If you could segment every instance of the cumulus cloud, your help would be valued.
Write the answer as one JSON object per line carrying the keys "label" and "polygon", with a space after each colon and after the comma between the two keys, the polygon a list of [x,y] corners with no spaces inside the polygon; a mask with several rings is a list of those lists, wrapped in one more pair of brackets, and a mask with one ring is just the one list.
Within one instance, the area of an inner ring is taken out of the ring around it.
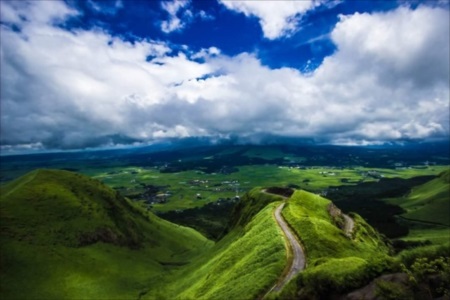
{"label": "cumulus cloud", "polygon": [[[243,53],[233,57],[226,56],[214,47],[194,53],[173,53],[168,44],[151,39],[129,42],[98,29],[88,30],[80,29],[68,31],[55,24],[55,20],[62,20],[77,14],[61,2],[33,1],[22,5],[2,1],[1,50],[1,145],[5,149],[37,147],[67,149],[142,142],[171,137],[210,136],[230,136],[251,137],[265,134],[318,139],[337,143],[362,144],[388,140],[449,137],[449,26],[448,11],[440,8],[420,7],[416,9],[401,8],[387,13],[343,15],[330,35],[338,50],[313,71],[306,74],[291,68],[272,69],[263,65],[255,54]],[[59,3],[50,10],[47,3]]]}
{"label": "cumulus cloud", "polygon": [[303,14],[312,9],[320,4],[320,1],[316,0],[290,1],[257,1],[235,0],[231,1],[223,0],[219,0],[224,6],[231,10],[242,13],[249,17],[252,16],[258,18],[265,38],[273,40],[293,33],[297,28],[299,17]]}
{"label": "cumulus cloud", "polygon": [[191,4],[191,0],[175,0],[171,1],[163,1],[161,7],[168,13],[169,19],[161,22],[161,30],[166,33],[169,33],[174,31],[178,31],[182,30],[185,26],[187,22],[188,22],[192,19],[193,15],[192,11],[189,8]]}
{"label": "cumulus cloud", "polygon": [[26,0],[24,1],[4,1],[0,2],[0,13],[1,21],[7,23],[18,25],[30,22],[30,21],[37,25],[48,23],[56,23],[64,20],[69,17],[78,15],[79,13],[75,10],[69,7],[62,2],[43,1],[38,5],[34,5],[33,1]]}

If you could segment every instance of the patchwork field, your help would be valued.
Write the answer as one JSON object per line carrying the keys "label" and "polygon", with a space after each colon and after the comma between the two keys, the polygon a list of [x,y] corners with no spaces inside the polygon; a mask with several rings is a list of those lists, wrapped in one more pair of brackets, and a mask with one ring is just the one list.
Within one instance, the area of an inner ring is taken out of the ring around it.
{"label": "patchwork field", "polygon": [[[255,165],[253,166],[239,166],[237,171],[230,174],[213,173],[209,174],[199,171],[188,171],[173,173],[162,173],[156,168],[141,168],[137,167],[98,169],[91,169],[81,170],[85,174],[93,177],[118,190],[125,195],[139,195],[145,193],[145,188],[142,184],[156,186],[160,195],[168,194],[163,203],[153,203],[153,210],[161,211],[177,210],[201,206],[219,199],[233,198],[237,195],[241,195],[256,186],[266,186],[270,185],[285,186],[291,186],[308,190],[319,193],[323,192],[331,186],[352,185],[363,182],[375,182],[382,178],[408,178],[426,175],[436,175],[449,167],[445,166],[436,166],[418,169],[376,169],[359,167],[355,168],[309,167],[300,168],[272,165],[261,166]],[[136,200],[145,200],[137,196]]]}

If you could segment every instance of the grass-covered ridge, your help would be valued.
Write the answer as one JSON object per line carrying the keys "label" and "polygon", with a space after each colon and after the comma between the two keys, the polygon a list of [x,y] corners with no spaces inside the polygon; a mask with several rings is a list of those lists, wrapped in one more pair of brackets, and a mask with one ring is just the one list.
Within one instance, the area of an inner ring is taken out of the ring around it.
{"label": "grass-covered ridge", "polygon": [[444,225],[450,226],[450,170],[447,171],[443,172],[436,178],[422,185],[413,188],[407,197],[391,200],[390,202],[399,205],[407,211],[402,216],[406,218],[426,222],[443,224]]}
{"label": "grass-covered ridge", "polygon": [[84,176],[64,171],[46,170],[37,170],[2,187],[0,203],[0,244],[2,256],[1,264],[0,293],[3,299],[97,299],[101,298],[114,299],[134,299],[145,289],[154,288],[162,284],[161,274],[187,263],[202,252],[211,247],[212,243],[194,230],[172,224],[146,212],[101,183]]}
{"label": "grass-covered ridge", "polygon": [[331,292],[344,292],[360,286],[371,278],[371,269],[380,267],[380,273],[387,261],[389,248],[385,244],[379,234],[360,217],[354,213],[350,215],[356,223],[351,238],[347,237],[343,231],[335,224],[327,209],[331,202],[317,195],[303,191],[296,191],[288,201],[287,205],[282,214],[299,237],[305,250],[307,261],[307,268],[298,276],[297,287],[291,287],[292,291],[305,287],[304,297],[323,296]]}
{"label": "grass-covered ridge", "polygon": [[355,224],[350,236],[343,231],[338,211],[329,200],[305,191],[297,190],[289,198],[270,194],[271,189],[255,188],[242,197],[235,207],[227,230],[222,238],[215,244],[191,228],[182,227],[161,219],[98,181],[75,173],[51,170],[38,170],[3,186],[0,191],[0,254],[0,298],[9,299],[244,299],[260,299],[273,287],[285,269],[287,262],[285,240],[273,214],[276,207],[286,200],[283,215],[304,246],[308,267],[293,279],[283,291],[270,293],[267,298],[296,299],[315,299],[347,293],[368,283],[376,277],[387,272],[401,272],[400,263],[404,262],[411,271],[417,258],[439,259],[448,252],[448,248],[429,248],[400,253],[398,257],[391,257],[383,238],[357,214],[350,214]]}
{"label": "grass-covered ridge", "polygon": [[409,231],[407,235],[400,238],[395,243],[400,249],[407,248],[411,248],[411,245],[420,244],[425,244],[442,245],[450,243],[450,169],[441,173],[434,179],[413,188],[406,196],[402,197],[384,200],[389,203],[401,206],[405,212],[399,216],[399,221],[408,225]]}
{"label": "grass-covered ridge", "polygon": [[[200,257],[171,279],[177,284],[171,284],[165,287],[165,298],[170,299],[255,299],[264,295],[274,284],[282,273],[286,263],[286,254],[283,236],[273,217],[274,210],[283,198],[262,192],[260,188],[255,188],[244,196],[236,207],[234,214],[235,218],[231,220],[228,234],[223,237],[211,250]],[[161,298],[161,294],[156,294],[151,290],[143,299]]]}
{"label": "grass-covered ridge", "polygon": [[2,258],[1,265],[0,296],[7,299],[135,299],[139,298],[148,299],[253,299],[263,295],[273,286],[285,267],[286,255],[283,237],[273,217],[273,211],[282,198],[264,193],[258,188],[244,196],[237,207],[227,235],[215,245],[194,230],[167,222],[146,211],[98,181],[81,175],[65,171],[47,170],[37,170],[2,187],[0,204],[2,224],[0,237]]}
{"label": "grass-covered ridge", "polygon": [[355,222],[354,232],[352,234],[353,238],[349,239],[341,229],[337,227],[329,213],[327,208],[331,201],[315,194],[300,190],[295,192],[288,202],[283,214],[286,219],[297,233],[304,245],[307,255],[308,261],[308,265],[312,266],[321,264],[325,258],[341,258],[355,256],[366,258],[373,256],[373,254],[383,252],[387,253],[388,249],[377,232],[365,222],[362,218],[355,214],[351,215]]}
{"label": "grass-covered ridge", "polygon": [[265,294],[275,283],[285,267],[286,261],[286,255],[283,237],[280,230],[273,220],[273,212],[278,202],[268,205],[263,209],[242,229],[233,230],[223,240],[219,242],[210,254],[191,266],[181,278],[177,285],[183,288],[182,292],[178,294],[177,299],[255,299]]}

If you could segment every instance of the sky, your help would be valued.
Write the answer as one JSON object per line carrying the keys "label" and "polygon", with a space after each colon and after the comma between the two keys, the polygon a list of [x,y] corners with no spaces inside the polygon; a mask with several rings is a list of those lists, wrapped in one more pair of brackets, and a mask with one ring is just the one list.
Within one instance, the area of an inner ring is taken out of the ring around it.
{"label": "sky", "polygon": [[180,1],[87,0],[15,1],[0,0],[0,74],[1,126],[0,147],[2,154],[26,151],[65,150],[144,145],[167,139],[200,137],[215,140],[237,139],[251,143],[258,143],[266,137],[298,138],[316,142],[343,145],[366,145],[403,141],[421,141],[449,139],[449,74],[450,62],[449,1],[365,1],[347,0],[257,1],[192,0]]}

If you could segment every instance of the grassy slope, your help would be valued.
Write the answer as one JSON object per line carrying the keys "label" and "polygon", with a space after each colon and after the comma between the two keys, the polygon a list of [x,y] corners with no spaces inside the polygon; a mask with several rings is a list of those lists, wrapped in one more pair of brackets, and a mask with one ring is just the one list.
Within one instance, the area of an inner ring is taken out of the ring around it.
{"label": "grassy slope", "polygon": [[[254,299],[263,294],[274,284],[283,271],[286,261],[286,253],[282,234],[273,217],[274,208],[279,204],[280,197],[263,194],[258,187],[244,197],[236,210],[236,214],[242,217],[234,220],[234,224],[227,235],[213,247],[212,251],[195,261],[182,272],[172,279],[177,284],[168,286],[165,290],[167,299]],[[147,298],[160,298],[160,294],[148,293]]]}
{"label": "grassy slope", "polygon": [[[307,260],[307,269],[299,276],[304,285],[316,290],[312,293],[326,293],[327,289],[336,290],[356,287],[366,280],[367,270],[374,261],[382,261],[387,259],[388,250],[378,233],[356,214],[352,215],[355,222],[355,226],[352,239],[347,238],[343,232],[333,222],[327,211],[327,207],[330,201],[317,195],[303,191],[296,191],[290,199],[287,206],[283,211],[283,215],[298,235],[305,249]],[[322,286],[325,281],[327,286]]]}
{"label": "grassy slope", "polygon": [[63,171],[37,170],[2,187],[0,203],[0,240],[1,254],[0,295],[6,299],[22,299],[26,298],[57,299],[89,298],[94,299],[127,299],[136,298],[141,291],[150,288],[156,289],[161,283],[160,274],[177,268],[173,265],[186,263],[213,244],[194,230],[172,224],[143,211],[99,182],[77,174]]}
{"label": "grassy slope", "polygon": [[407,197],[398,199],[391,200],[390,202],[399,205],[404,208],[407,212],[402,215],[406,218],[428,222],[439,223],[450,226],[450,171],[442,172],[439,177],[417,187],[415,187]]}
{"label": "grassy slope", "polygon": [[[441,173],[439,177],[428,182],[413,189],[408,196],[400,198],[386,200],[386,202],[398,205],[404,208],[407,212],[401,216],[406,218],[426,222],[439,223],[450,227],[450,171],[447,170]],[[410,229],[409,234],[401,239],[407,241],[429,241],[434,244],[447,244],[450,240],[450,230],[448,227],[430,224],[409,222]]]}
{"label": "grassy slope", "polygon": [[[0,205],[2,221],[0,235],[2,259],[1,264],[0,295],[8,299],[34,298],[57,299],[81,298],[86,299],[129,299],[141,296],[146,299],[253,299],[263,295],[275,282],[285,267],[286,255],[283,237],[273,217],[273,211],[283,198],[263,193],[257,188],[248,193],[236,207],[228,234],[211,249],[211,243],[193,230],[171,224],[141,210],[99,182],[83,176],[61,171],[41,171],[32,173],[3,187]],[[377,233],[358,216],[354,214],[355,224],[354,240],[350,240],[333,223],[327,211],[328,200],[304,191],[296,191],[282,213],[299,236],[305,248],[309,267],[299,276],[301,285],[324,292],[322,283],[327,281],[327,288],[335,289],[340,286],[353,287],[359,284],[374,260],[384,260],[387,250]]]}
{"label": "grassy slope", "polygon": [[283,212],[284,216],[297,233],[304,244],[308,259],[308,264],[311,266],[322,263],[326,258],[342,258],[354,256],[367,258],[380,251],[380,247],[387,251],[378,234],[357,215],[353,215],[355,222],[355,227],[352,240],[347,238],[342,230],[337,227],[333,222],[327,210],[330,201],[317,195],[303,191],[296,191],[289,200],[286,208]]}

